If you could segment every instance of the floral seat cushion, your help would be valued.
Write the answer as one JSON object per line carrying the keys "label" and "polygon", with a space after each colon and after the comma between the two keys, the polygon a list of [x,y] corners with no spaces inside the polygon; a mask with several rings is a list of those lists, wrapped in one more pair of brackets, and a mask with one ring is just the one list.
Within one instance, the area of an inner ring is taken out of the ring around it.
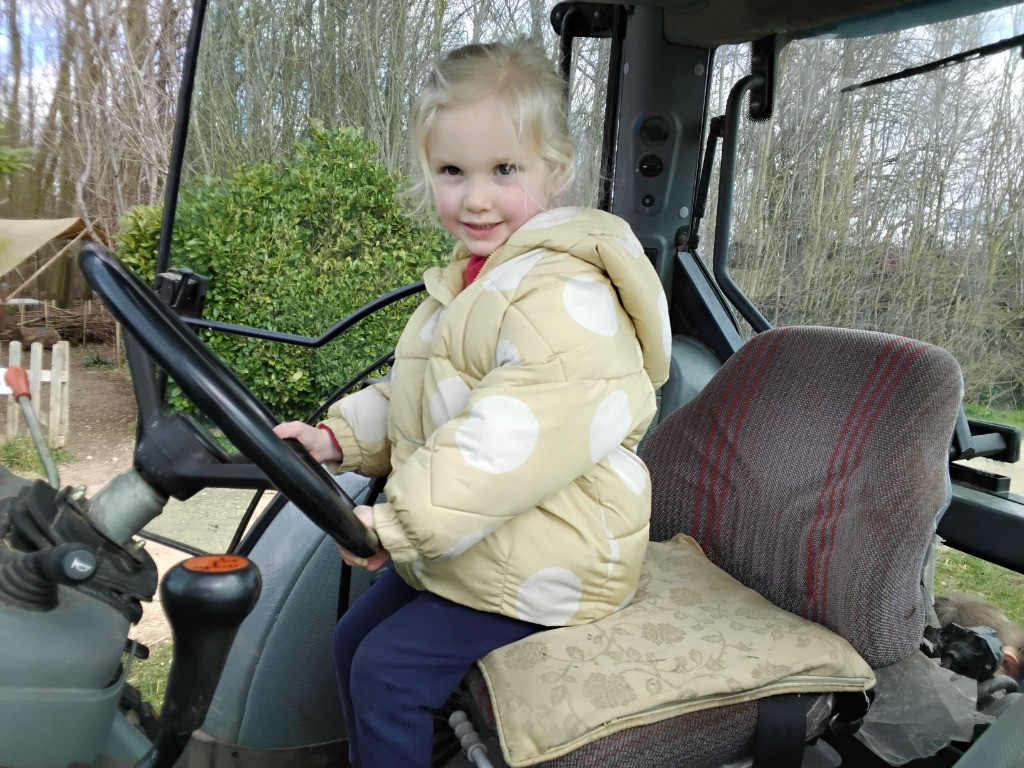
{"label": "floral seat cushion", "polygon": [[515,768],[553,759],[609,734],[691,712],[786,693],[869,690],[876,682],[871,668],[846,640],[822,626],[780,609],[709,562],[694,539],[681,534],[668,541],[649,544],[638,590],[629,606],[594,623],[546,631],[492,652],[477,663],[489,689],[495,722],[506,761]]}

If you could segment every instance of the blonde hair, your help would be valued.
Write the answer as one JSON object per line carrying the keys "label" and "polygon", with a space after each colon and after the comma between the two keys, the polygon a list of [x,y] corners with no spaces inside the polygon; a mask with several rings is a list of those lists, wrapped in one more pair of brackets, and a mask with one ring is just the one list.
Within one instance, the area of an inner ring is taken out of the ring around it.
{"label": "blonde hair", "polygon": [[509,43],[470,44],[450,51],[432,68],[413,107],[410,123],[411,143],[418,171],[411,193],[420,196],[424,203],[432,204],[434,190],[427,150],[430,134],[439,112],[492,97],[505,100],[514,123],[513,129],[517,138],[527,150],[536,154],[545,162],[549,173],[549,195],[556,200],[569,188],[573,180],[575,148],[568,134],[565,84],[540,46],[529,38],[521,38]]}
{"label": "blonde hair", "polygon": [[934,605],[941,627],[953,622],[965,628],[984,626],[995,629],[1003,645],[1024,650],[1024,629],[1012,621],[994,605],[988,601],[973,595],[955,591],[945,596],[936,596]]}

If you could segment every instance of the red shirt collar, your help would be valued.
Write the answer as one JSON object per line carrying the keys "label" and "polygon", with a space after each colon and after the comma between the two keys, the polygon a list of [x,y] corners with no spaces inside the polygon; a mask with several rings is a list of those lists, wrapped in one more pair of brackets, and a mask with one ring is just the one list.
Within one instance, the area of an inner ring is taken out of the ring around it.
{"label": "red shirt collar", "polygon": [[465,282],[466,286],[470,285],[476,278],[489,256],[474,255],[470,256],[466,269],[465,276]]}

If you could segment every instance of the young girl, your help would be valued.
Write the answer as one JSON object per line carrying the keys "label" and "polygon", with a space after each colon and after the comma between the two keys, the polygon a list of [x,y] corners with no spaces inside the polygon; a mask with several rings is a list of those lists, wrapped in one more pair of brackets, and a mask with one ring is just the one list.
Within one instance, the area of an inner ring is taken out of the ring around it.
{"label": "young girl", "polygon": [[648,536],[650,493],[648,473],[634,450],[655,412],[655,390],[667,379],[670,336],[666,300],[655,272],[625,221],[601,211],[551,207],[571,180],[574,149],[567,135],[564,84],[539,47],[527,40],[511,44],[470,45],[451,52],[433,69],[413,110],[411,128],[424,186],[444,226],[458,242],[449,266],[429,270],[424,277],[429,296],[413,314],[398,343],[391,379],[342,399],[317,429],[296,421],[277,427],[278,436],[296,438],[331,470],[388,476],[384,503],[356,508],[360,519],[379,536],[380,551],[367,561],[342,551],[345,562],[377,570],[389,555],[395,567],[386,570],[340,621],[334,635],[334,654],[353,767],[429,766],[433,709],[441,707],[471,664],[492,650],[547,627],[588,623],[627,605],[635,590]]}

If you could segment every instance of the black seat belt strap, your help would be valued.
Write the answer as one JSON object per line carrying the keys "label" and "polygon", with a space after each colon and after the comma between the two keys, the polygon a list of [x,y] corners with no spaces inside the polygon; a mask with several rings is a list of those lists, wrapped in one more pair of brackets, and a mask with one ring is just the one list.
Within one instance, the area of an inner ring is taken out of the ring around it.
{"label": "black seat belt strap", "polygon": [[763,698],[758,701],[758,716],[753,757],[753,768],[799,768],[802,761],[806,739],[807,719],[806,703],[799,694],[788,694]]}

